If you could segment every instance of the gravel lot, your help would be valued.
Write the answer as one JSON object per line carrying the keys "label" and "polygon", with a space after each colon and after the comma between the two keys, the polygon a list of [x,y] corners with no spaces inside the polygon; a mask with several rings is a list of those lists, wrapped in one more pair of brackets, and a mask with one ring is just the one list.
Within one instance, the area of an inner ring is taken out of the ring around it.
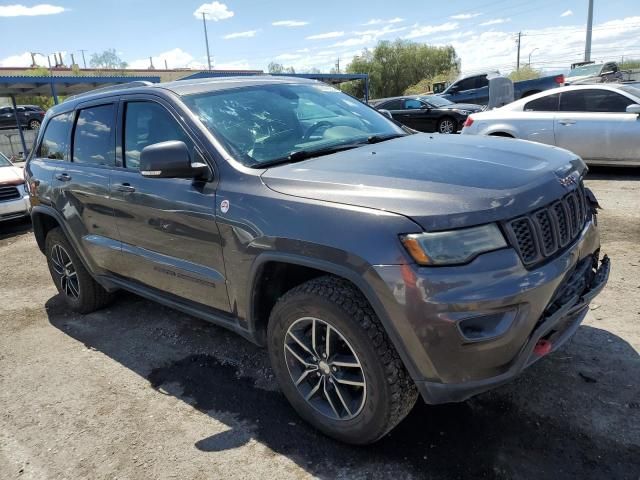
{"label": "gravel lot", "polygon": [[570,344],[532,367],[514,383],[461,404],[431,407],[419,403],[407,419],[383,441],[365,448],[348,447],[322,437],[299,420],[276,388],[265,352],[227,331],[124,292],[110,308],[84,317],[67,312],[57,295],[27,222],[0,225],[0,326],[0,478],[77,478],[108,479],[169,478],[192,479],[217,478],[364,478],[640,478],[640,171],[595,169],[586,183],[594,190],[604,208],[600,216],[603,249],[614,261],[610,282]]}

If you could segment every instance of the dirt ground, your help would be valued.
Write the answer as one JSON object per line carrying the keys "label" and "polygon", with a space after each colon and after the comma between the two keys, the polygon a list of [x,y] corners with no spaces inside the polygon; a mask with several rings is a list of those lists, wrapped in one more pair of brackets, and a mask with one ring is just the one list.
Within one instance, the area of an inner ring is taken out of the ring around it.
{"label": "dirt ground", "polygon": [[173,478],[181,479],[326,478],[355,479],[394,478],[598,478],[603,479],[640,478],[640,191],[640,171],[596,169],[587,180],[604,208],[600,216],[603,249],[614,261],[610,281],[571,343],[533,366],[511,384],[461,404],[430,407],[420,403],[399,427],[376,445],[360,448],[346,446],[325,438],[301,422],[277,390],[265,352],[230,332],[129,294],[121,294],[111,308],[82,317],[66,311],[55,290],[27,222],[0,224],[0,479],[106,479]]}

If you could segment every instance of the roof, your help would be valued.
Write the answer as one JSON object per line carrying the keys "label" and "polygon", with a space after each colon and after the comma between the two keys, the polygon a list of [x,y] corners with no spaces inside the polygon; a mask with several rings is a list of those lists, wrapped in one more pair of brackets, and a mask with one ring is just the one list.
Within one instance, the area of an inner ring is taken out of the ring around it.
{"label": "roof", "polygon": [[260,75],[252,75],[250,76],[240,76],[226,77],[222,76],[197,78],[189,80],[180,80],[154,85],[149,88],[164,88],[172,91],[179,95],[184,95],[229,89],[255,86],[269,84],[313,83],[314,81],[302,77],[284,76]]}
{"label": "roof", "polygon": [[0,76],[0,97],[4,97],[14,95],[47,96],[52,95],[52,85],[56,95],[68,96],[83,93],[98,88],[102,87],[128,83],[134,81],[146,81],[154,83],[160,82],[160,77],[156,76],[105,76],[101,77],[89,76]]}

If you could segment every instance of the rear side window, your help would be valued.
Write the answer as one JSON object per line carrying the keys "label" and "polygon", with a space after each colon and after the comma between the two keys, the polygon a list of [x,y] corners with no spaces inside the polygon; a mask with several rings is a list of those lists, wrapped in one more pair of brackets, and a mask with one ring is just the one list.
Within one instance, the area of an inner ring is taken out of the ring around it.
{"label": "rear side window", "polygon": [[146,146],[161,142],[175,140],[184,142],[190,147],[190,141],[180,126],[164,107],[154,102],[130,102],[126,105],[124,137],[125,168],[139,169],[140,153]]}
{"label": "rear side window", "polygon": [[391,110],[399,110],[403,109],[402,100],[398,99],[399,100],[393,100],[386,102],[376,108],[382,109]]}
{"label": "rear side window", "polygon": [[634,102],[626,97],[615,92],[604,90],[595,89],[593,90],[579,90],[562,93],[560,103],[560,110],[566,112],[584,112],[607,113],[622,113],[626,112],[626,107]]}
{"label": "rear side window", "polygon": [[419,109],[423,108],[424,105],[420,101],[413,99],[407,99],[404,104],[404,108],[407,109]]}
{"label": "rear side window", "polygon": [[68,147],[72,122],[72,113],[64,113],[51,118],[46,127],[38,154],[39,157],[68,161]]}
{"label": "rear side window", "polygon": [[115,166],[115,134],[113,126],[115,119],[115,108],[113,104],[109,104],[87,108],[80,110],[76,124],[73,141],[73,162],[96,165]]}
{"label": "rear side window", "polygon": [[531,101],[525,104],[524,109],[526,111],[532,111],[553,112],[558,111],[559,100],[560,94],[552,94]]}

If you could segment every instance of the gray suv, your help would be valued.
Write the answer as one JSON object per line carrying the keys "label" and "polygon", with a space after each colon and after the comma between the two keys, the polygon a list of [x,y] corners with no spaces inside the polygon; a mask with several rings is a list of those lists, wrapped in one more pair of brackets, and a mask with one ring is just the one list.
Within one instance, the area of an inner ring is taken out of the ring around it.
{"label": "gray suv", "polygon": [[107,305],[116,289],[124,289],[235,331],[251,341],[268,347],[272,366],[284,395],[304,419],[331,437],[364,445],[382,437],[406,416],[420,394],[428,404],[459,401],[506,382],[571,337],[587,313],[590,300],[605,286],[609,270],[607,256],[600,260],[595,198],[581,183],[587,169],[581,159],[564,150],[512,139],[418,134],[407,131],[377,111],[322,83],[285,77],[241,77],[143,85],[137,83],[75,97],[49,110],[25,169],[35,236],[57,287],[71,309],[85,314]]}

